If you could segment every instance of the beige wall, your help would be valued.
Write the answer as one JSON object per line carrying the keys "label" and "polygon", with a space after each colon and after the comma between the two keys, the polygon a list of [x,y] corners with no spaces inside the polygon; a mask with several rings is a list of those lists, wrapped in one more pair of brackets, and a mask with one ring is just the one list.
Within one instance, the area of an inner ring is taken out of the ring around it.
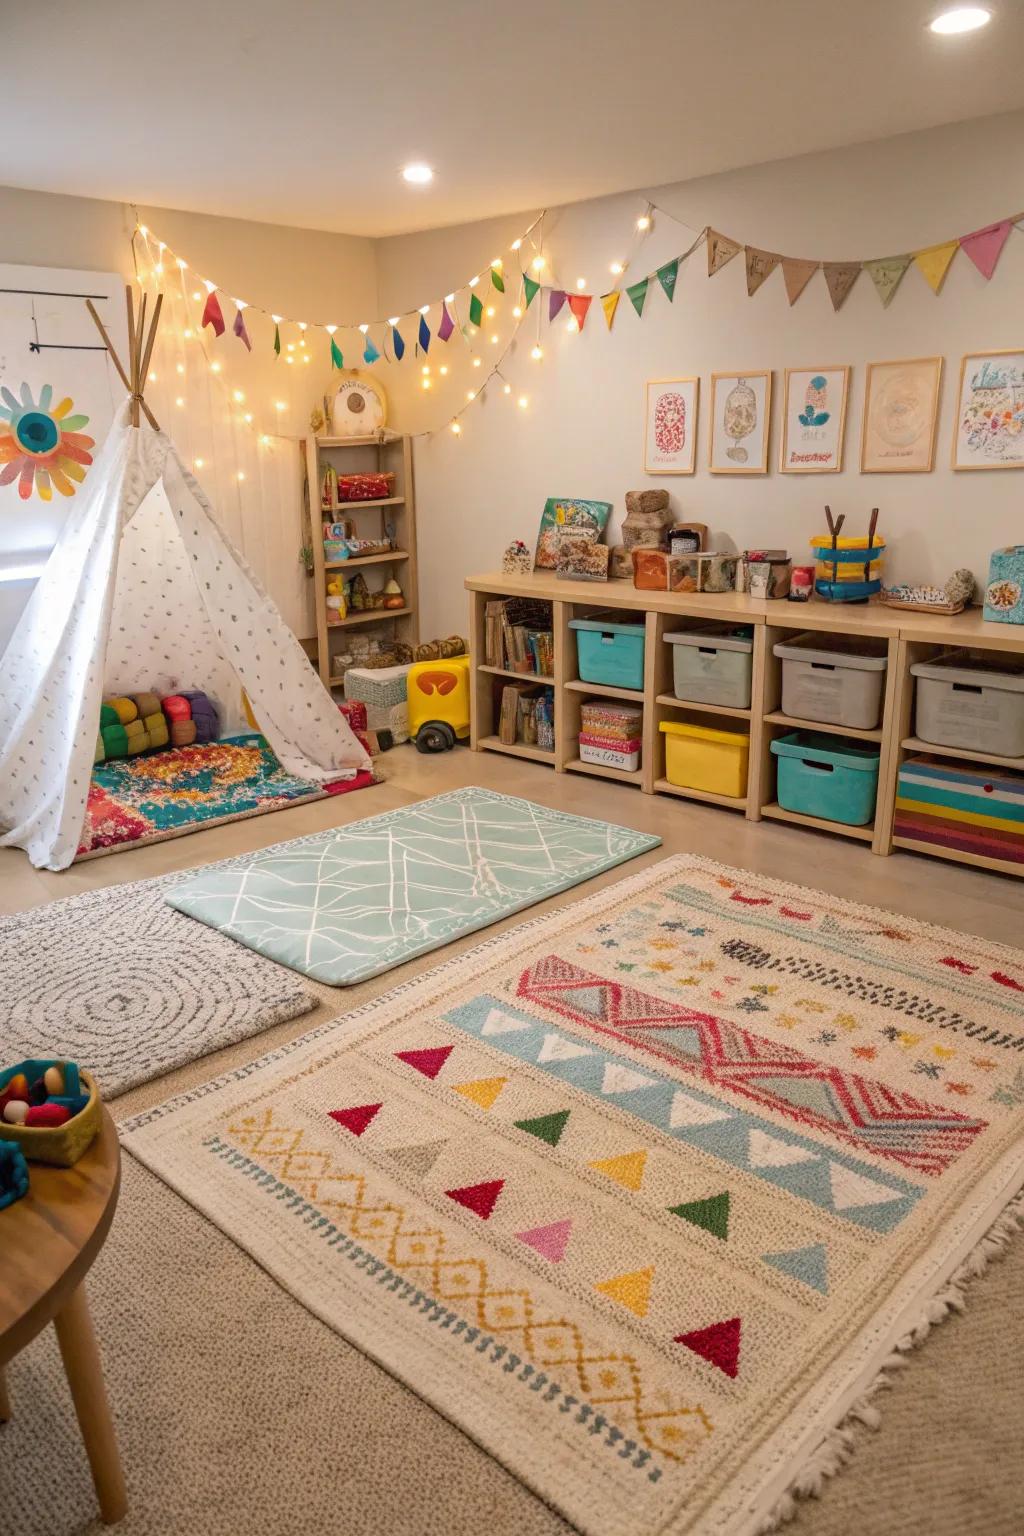
{"label": "beige wall", "polygon": [[[901,578],[942,580],[961,564],[984,576],[992,548],[1023,536],[1024,473],[954,474],[950,468],[951,433],[961,355],[970,349],[1024,347],[1024,233],[1013,232],[990,285],[961,253],[938,298],[912,269],[887,311],[863,274],[840,313],[833,313],[821,275],[790,310],[779,271],[749,300],[741,257],[709,282],[702,248],[681,272],[673,305],[652,289],[642,322],[623,299],[611,335],[595,303],[581,336],[566,333],[564,315],[542,335],[546,356],[540,365],[528,358],[536,330],[533,310],[506,362],[513,396],[492,390],[466,413],[458,440],[445,430],[416,444],[424,633],[448,632],[464,612],[461,582],[466,571],[496,568],[504,545],[515,535],[533,542],[543,501],[552,494],[612,500],[620,518],[626,489],[665,483],[679,516],[709,523],[716,543],[784,545],[799,555],[823,525],[825,500],[861,532],[875,503],[892,552],[888,573]],[[971,230],[1023,207],[1024,114],[1015,114],[682,183],[650,194],[689,229],[661,214],[635,276],[682,250],[706,223],[764,248],[801,256],[864,258],[924,246]],[[709,378],[712,371],[775,369],[771,464],[776,465],[784,368],[845,363],[854,366],[842,475],[711,476],[706,470]],[[859,475],[859,443],[866,362],[938,354],[946,357],[935,468],[931,474]],[[382,312],[419,304],[488,263],[530,220],[528,215],[377,242],[377,265]],[[559,283],[571,289],[580,275],[599,293],[612,285],[609,263],[622,257],[645,193],[577,204],[548,215],[546,246]],[[697,474],[690,478],[648,478],[641,467],[643,381],[696,374],[702,378]],[[401,420],[414,428],[443,423],[474,382],[465,348],[452,337],[451,374],[424,395],[413,373],[394,395]],[[514,405],[521,390],[529,395],[528,410]]]}

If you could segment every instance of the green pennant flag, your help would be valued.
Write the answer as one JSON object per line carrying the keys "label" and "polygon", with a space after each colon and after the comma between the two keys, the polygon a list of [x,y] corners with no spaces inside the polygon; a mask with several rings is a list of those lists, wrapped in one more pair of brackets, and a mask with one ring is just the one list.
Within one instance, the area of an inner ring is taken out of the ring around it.
{"label": "green pennant flag", "polygon": [[330,347],[330,351],[332,367],[340,370],[344,368],[344,362],[343,355],[332,335]]}
{"label": "green pennant flag", "polygon": [[642,317],[648,286],[649,279],[646,277],[627,288],[626,292],[635,309],[638,316]]}
{"label": "green pennant flag", "polygon": [[501,293],[505,293],[505,286],[503,278],[501,274],[496,268],[491,267],[491,280],[494,288]]}
{"label": "green pennant flag", "polygon": [[529,307],[541,286],[539,282],[524,274],[523,280],[526,303],[525,308]]}
{"label": "green pennant flag", "polygon": [[274,347],[274,351],[279,357],[281,350],[281,343],[279,326],[275,325]]}
{"label": "green pennant flag", "polygon": [[469,317],[470,321],[474,326],[478,327],[482,324],[483,311],[483,307],[480,299],[475,293],[471,296],[469,308]]}
{"label": "green pennant flag", "polygon": [[679,265],[679,257],[660,267],[656,274],[670,302],[673,300]]}

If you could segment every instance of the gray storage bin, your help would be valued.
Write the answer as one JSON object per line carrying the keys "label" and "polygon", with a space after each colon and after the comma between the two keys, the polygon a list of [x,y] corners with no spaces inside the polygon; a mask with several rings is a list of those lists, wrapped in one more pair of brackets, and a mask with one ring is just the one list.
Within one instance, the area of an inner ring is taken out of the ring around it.
{"label": "gray storage bin", "polygon": [[782,712],[794,718],[826,722],[854,729],[870,730],[878,726],[882,710],[882,692],[887,664],[888,647],[885,639],[825,633],[803,633],[790,641],[775,643],[773,653],[783,661]]}
{"label": "gray storage bin", "polygon": [[916,681],[915,732],[921,740],[940,745],[1010,757],[1024,757],[1024,661],[1014,656],[977,654],[964,648],[910,667]]}
{"label": "gray storage bin", "polygon": [[685,631],[665,633],[664,640],[673,646],[673,688],[675,696],[681,700],[745,709],[750,707],[753,639],[737,630],[737,626],[725,623],[708,623]]}

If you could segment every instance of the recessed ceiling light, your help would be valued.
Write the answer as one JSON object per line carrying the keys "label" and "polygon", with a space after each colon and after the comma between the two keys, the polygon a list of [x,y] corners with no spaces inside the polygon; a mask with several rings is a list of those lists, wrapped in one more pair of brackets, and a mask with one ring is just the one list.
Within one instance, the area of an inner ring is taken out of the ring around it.
{"label": "recessed ceiling light", "polygon": [[955,35],[976,30],[986,25],[991,19],[991,12],[985,8],[970,6],[953,8],[937,16],[930,24],[930,30],[941,35]]}
{"label": "recessed ceiling light", "polygon": [[424,185],[430,183],[433,179],[434,173],[431,167],[423,163],[412,163],[402,168],[402,177],[408,183],[416,185]]}

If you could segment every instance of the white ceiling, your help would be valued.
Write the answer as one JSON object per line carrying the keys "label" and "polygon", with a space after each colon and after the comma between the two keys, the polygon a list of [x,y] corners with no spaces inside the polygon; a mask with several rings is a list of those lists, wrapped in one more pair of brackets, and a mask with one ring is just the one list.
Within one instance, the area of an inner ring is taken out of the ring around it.
{"label": "white ceiling", "polygon": [[[947,0],[518,0],[500,7],[472,0],[163,0],[51,0],[41,32],[37,9],[9,4],[0,27],[0,183],[366,235],[387,235],[642,187],[1024,106],[1024,9],[1019,0],[986,0],[996,15],[987,29],[967,37],[938,38],[925,26]],[[398,169],[416,158],[437,168],[432,188],[406,187]]]}

